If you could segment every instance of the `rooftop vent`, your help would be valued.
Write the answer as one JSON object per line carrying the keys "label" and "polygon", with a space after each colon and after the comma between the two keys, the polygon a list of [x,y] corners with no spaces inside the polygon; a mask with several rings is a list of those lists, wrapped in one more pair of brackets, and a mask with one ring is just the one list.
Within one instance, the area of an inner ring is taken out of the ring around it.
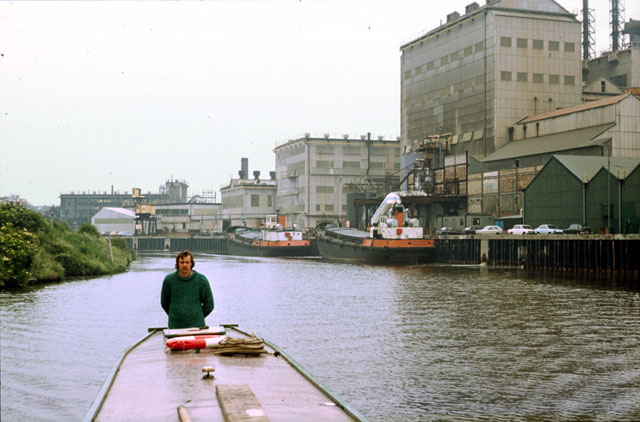
{"label": "rooftop vent", "polygon": [[476,10],[480,7],[479,6],[477,2],[475,2],[468,4],[465,8],[465,13],[468,14],[475,10]]}
{"label": "rooftop vent", "polygon": [[366,139],[366,135],[361,135],[360,138],[361,140],[365,140]]}
{"label": "rooftop vent", "polygon": [[325,139],[329,139],[330,135],[327,133],[325,133],[324,136]]}
{"label": "rooftop vent", "polygon": [[447,15],[447,23],[453,22],[459,18],[460,18],[460,14],[457,12],[455,11]]}
{"label": "rooftop vent", "polygon": [[384,137],[380,135],[379,137],[378,135],[378,140],[381,141],[385,138]]}
{"label": "rooftop vent", "polygon": [[260,175],[260,171],[253,171],[254,178],[257,180],[259,180]]}
{"label": "rooftop vent", "polygon": [[347,140],[348,138],[349,140],[349,135],[348,134],[344,134],[343,137],[343,139]]}

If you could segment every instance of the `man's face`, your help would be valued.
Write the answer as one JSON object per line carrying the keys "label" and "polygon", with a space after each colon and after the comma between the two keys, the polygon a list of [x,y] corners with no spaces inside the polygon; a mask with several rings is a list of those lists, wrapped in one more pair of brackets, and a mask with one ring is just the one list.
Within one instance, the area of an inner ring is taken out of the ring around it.
{"label": "man's face", "polygon": [[180,276],[184,278],[188,278],[191,274],[192,263],[191,258],[190,256],[187,256],[179,258],[178,263],[178,271]]}

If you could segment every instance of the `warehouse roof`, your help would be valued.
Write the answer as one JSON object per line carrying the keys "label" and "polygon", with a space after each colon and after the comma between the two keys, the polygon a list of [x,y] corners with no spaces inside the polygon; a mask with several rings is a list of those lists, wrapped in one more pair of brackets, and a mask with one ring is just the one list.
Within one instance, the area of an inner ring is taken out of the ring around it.
{"label": "warehouse roof", "polygon": [[526,117],[518,122],[520,124],[557,117],[582,111],[615,104],[632,94],[624,94],[593,101],[592,101],[577,105],[563,108],[530,116]]}
{"label": "warehouse roof", "polygon": [[602,145],[608,141],[611,137],[598,137],[603,133],[614,125],[614,123],[608,123],[606,124],[538,137],[515,141],[508,143],[493,153],[481,160],[481,162],[489,162],[548,153],[556,153],[597,145]]}
{"label": "warehouse roof", "polygon": [[565,155],[555,155],[554,157],[566,168],[578,178],[585,182],[591,179],[602,169],[608,169],[613,176],[619,179],[623,180],[631,174],[640,164],[640,158],[621,158],[601,156],[587,156]]}
{"label": "warehouse roof", "polygon": [[113,213],[120,214],[130,217],[135,217],[136,213],[133,211],[128,209],[117,207],[103,207],[99,212],[103,210],[105,210]]}

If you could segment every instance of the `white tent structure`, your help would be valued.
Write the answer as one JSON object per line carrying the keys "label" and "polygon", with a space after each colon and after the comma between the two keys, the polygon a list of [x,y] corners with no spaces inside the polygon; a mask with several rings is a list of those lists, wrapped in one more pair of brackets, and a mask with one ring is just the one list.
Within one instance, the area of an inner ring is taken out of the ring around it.
{"label": "white tent structure", "polygon": [[96,227],[101,234],[110,235],[133,235],[135,232],[135,225],[136,215],[134,211],[123,208],[109,207],[104,207],[91,218],[91,224]]}

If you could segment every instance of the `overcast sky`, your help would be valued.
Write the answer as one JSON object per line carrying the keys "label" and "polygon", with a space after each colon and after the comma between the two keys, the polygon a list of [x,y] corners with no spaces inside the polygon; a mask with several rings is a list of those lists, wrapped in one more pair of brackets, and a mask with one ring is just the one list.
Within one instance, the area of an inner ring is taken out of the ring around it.
{"label": "overcast sky", "polygon": [[[135,186],[154,193],[168,178],[187,180],[190,196],[208,189],[217,191],[239,173],[241,157],[249,158],[249,171],[259,170],[265,178],[275,169],[274,146],[307,132],[358,135],[368,133],[396,138],[400,133],[400,45],[437,26],[454,10],[462,13],[470,0],[441,2],[430,0],[330,0],[162,2],[139,1],[61,2],[0,2],[0,196],[16,194],[36,205],[59,205],[59,193],[94,191],[129,191]],[[609,49],[609,0],[591,0],[590,7],[596,9],[597,51]],[[626,1],[626,18],[640,19],[640,1]],[[558,1],[571,12],[579,13],[581,0]]]}

